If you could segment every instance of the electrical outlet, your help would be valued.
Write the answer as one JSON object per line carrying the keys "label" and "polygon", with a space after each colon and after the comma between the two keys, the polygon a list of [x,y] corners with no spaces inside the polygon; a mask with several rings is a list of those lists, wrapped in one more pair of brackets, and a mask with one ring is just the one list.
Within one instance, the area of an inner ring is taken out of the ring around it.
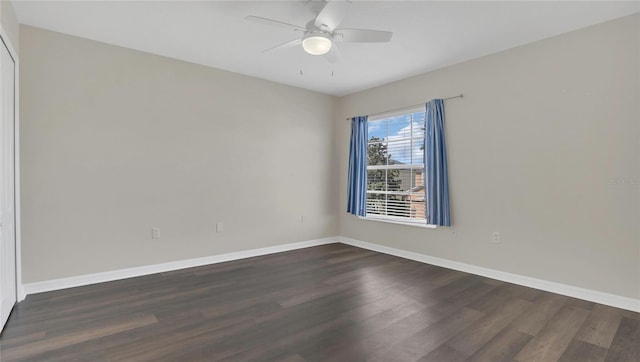
{"label": "electrical outlet", "polygon": [[493,232],[492,237],[492,242],[495,243],[500,243],[501,241],[500,236],[500,232]]}
{"label": "electrical outlet", "polygon": [[222,222],[218,222],[217,224],[216,222],[216,232],[218,233],[222,233],[224,231],[223,224]]}
{"label": "electrical outlet", "polygon": [[151,238],[154,239],[160,239],[160,228],[156,227],[153,227],[151,230]]}

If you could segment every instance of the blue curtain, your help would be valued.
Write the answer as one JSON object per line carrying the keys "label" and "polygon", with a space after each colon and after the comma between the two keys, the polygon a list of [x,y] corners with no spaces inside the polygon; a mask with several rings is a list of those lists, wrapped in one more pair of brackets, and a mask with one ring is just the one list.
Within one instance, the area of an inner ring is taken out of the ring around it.
{"label": "blue curtain", "polygon": [[426,177],[424,177],[425,183],[426,196],[425,200],[426,204],[427,223],[433,225],[446,226],[450,226],[450,211],[448,182],[447,159],[446,153],[444,101],[441,99],[435,99],[426,103],[426,135],[424,160]]}
{"label": "blue curtain", "polygon": [[367,116],[361,116],[359,117],[353,117],[351,121],[351,131],[349,161],[348,178],[347,212],[359,216],[366,216],[366,199],[367,177],[368,133]]}

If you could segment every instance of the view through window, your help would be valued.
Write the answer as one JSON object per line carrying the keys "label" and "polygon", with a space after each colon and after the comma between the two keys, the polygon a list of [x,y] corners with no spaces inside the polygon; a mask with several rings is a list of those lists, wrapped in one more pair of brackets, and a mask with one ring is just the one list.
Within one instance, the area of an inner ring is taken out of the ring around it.
{"label": "view through window", "polygon": [[417,223],[426,223],[425,204],[424,169],[425,121],[425,112],[416,110],[410,113],[368,121],[367,197],[366,210],[366,217],[382,219],[391,221]]}

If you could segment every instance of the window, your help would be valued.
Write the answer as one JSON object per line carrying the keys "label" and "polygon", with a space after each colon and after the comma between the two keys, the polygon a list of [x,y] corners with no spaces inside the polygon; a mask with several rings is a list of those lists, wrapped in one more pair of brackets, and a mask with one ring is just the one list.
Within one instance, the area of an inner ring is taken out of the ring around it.
{"label": "window", "polygon": [[424,110],[414,109],[403,114],[368,120],[367,196],[366,209],[366,218],[405,223],[426,224],[425,190],[423,178],[424,172],[425,116]]}

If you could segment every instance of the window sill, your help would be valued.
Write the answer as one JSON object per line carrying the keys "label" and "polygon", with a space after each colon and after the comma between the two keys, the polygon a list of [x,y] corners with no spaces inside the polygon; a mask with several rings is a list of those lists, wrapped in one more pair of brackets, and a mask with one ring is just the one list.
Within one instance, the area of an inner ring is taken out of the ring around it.
{"label": "window sill", "polygon": [[437,227],[436,225],[425,224],[412,222],[408,222],[397,220],[390,219],[386,218],[370,217],[372,216],[366,217],[358,216],[359,219],[367,221],[370,221],[386,223],[396,224],[415,227],[434,229],[438,228]]}

